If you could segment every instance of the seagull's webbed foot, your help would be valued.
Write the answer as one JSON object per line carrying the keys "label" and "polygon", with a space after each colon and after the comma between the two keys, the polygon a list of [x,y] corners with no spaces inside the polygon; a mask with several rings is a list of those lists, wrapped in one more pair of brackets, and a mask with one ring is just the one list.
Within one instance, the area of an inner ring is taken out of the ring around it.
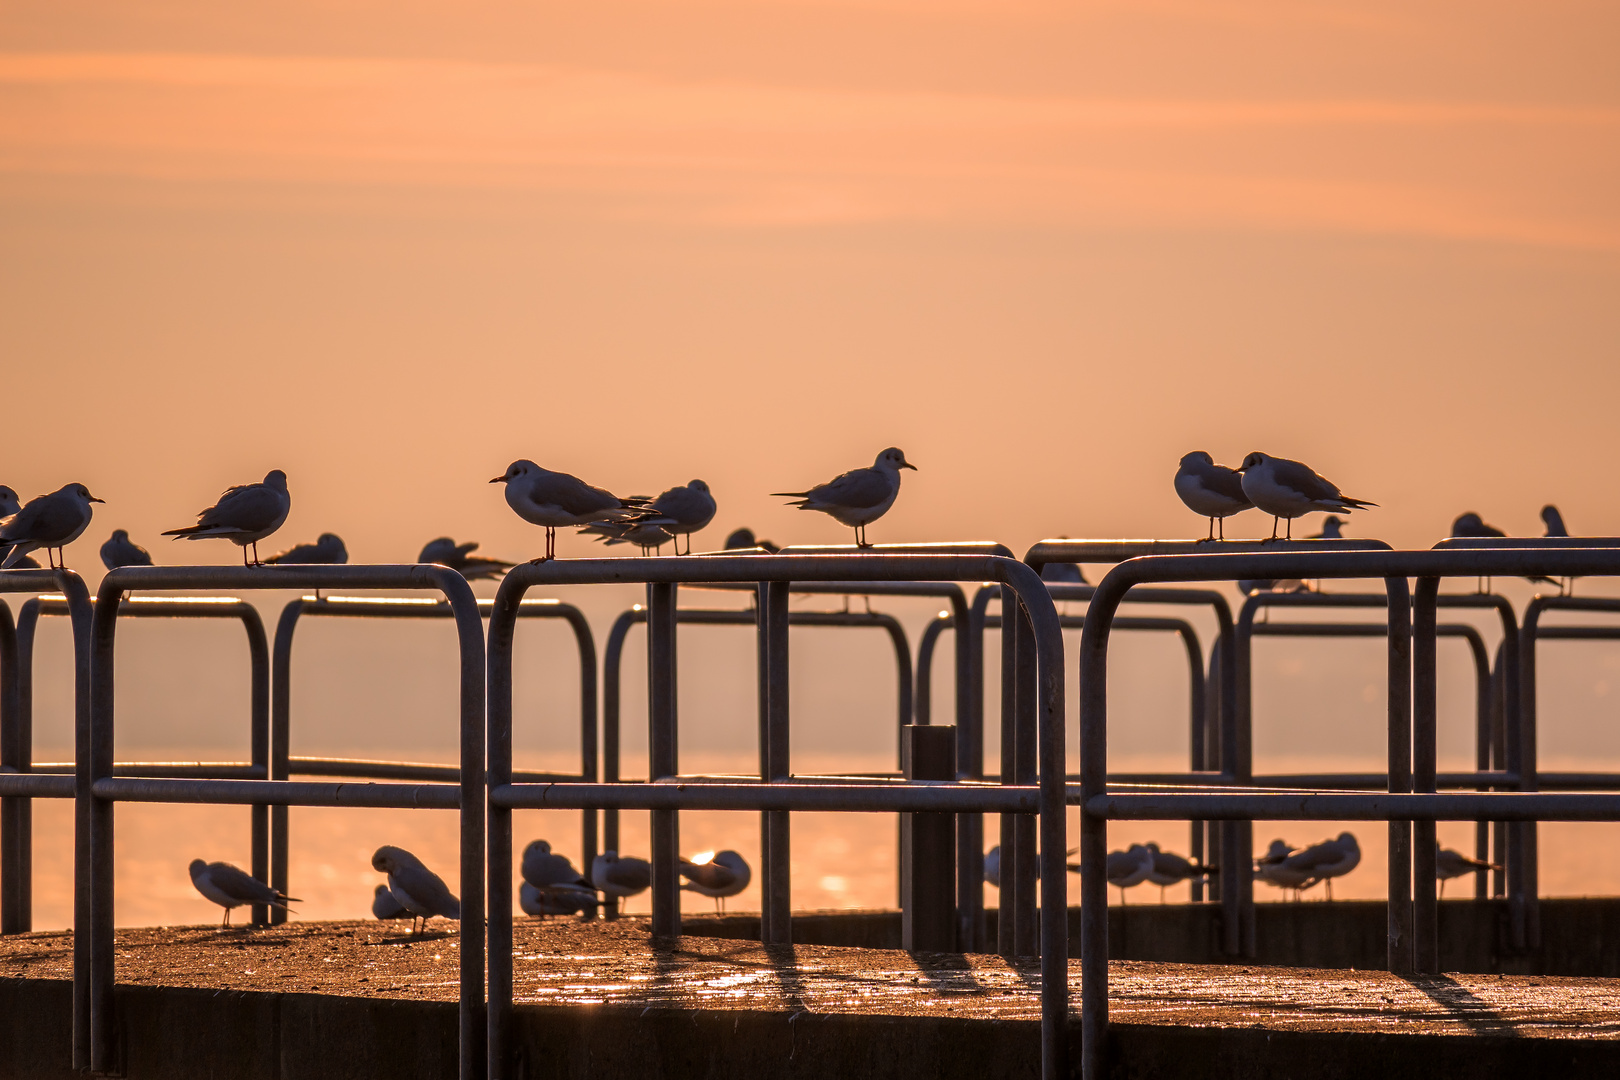
{"label": "seagull's webbed foot", "polygon": [[530,565],[541,564],[550,561],[555,557],[548,553],[528,561]]}

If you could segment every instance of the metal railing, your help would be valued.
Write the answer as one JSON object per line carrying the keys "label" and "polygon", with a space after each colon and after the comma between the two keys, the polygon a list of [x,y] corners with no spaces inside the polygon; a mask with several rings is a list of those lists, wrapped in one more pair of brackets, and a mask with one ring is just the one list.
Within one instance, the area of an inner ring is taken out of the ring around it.
{"label": "metal railing", "polygon": [[[1100,1080],[1106,1068],[1108,958],[1106,857],[1108,820],[1384,820],[1389,822],[1388,958],[1391,971],[1428,973],[1438,970],[1435,821],[1442,820],[1620,820],[1620,793],[1545,794],[1532,791],[1437,792],[1436,636],[1439,582],[1442,577],[1620,575],[1620,550],[1496,550],[1374,551],[1280,551],[1262,554],[1215,554],[1135,559],[1116,566],[1096,589],[1081,642],[1081,782],[1073,797],[1081,807],[1081,964],[1082,1076]],[[1385,793],[1234,790],[1188,784],[1184,789],[1112,792],[1107,774],[1107,647],[1113,614],[1132,585],[1157,582],[1235,580],[1246,578],[1382,578],[1385,582],[1388,650],[1388,789]],[[1409,593],[1408,578],[1418,578],[1416,590]]]}
{"label": "metal railing", "polygon": [[[1005,557],[943,554],[901,555],[863,553],[555,561],[516,567],[502,583],[489,629],[489,1037],[491,1077],[509,1077],[513,988],[512,949],[512,809],[545,807],[645,809],[652,810],[652,931],[656,935],[679,933],[676,812],[683,809],[729,809],[769,813],[762,871],[762,937],[768,944],[791,941],[787,814],[794,811],[1002,813],[1029,820],[1037,813],[1042,844],[1040,920],[1024,927],[1042,967],[1042,1073],[1049,1080],[1067,1076],[1067,962],[1064,793],[1063,644],[1055,607],[1039,578],[1025,566]],[[1020,761],[1018,774],[1001,783],[881,781],[854,784],[836,779],[788,776],[788,598],[796,583],[834,580],[998,581],[1015,592],[1034,677],[1027,715],[1039,761]],[[516,604],[530,587],[641,581],[648,584],[650,783],[524,784],[511,781],[512,631]],[[677,585],[701,582],[747,583],[763,587],[759,614],[767,676],[766,766],[758,783],[679,775],[673,668]]]}
{"label": "metal railing", "polygon": [[[272,662],[273,686],[269,741],[269,779],[286,780],[293,776],[322,776],[407,781],[459,781],[460,765],[300,756],[290,754],[292,648],[296,631],[303,617],[446,620],[456,614],[452,604],[428,597],[299,597],[285,604],[278,621]],[[525,600],[517,612],[520,619],[562,619],[570,625],[579,655],[581,768],[578,775],[522,771],[515,775],[535,783],[553,779],[597,780],[598,758],[596,654],[590,625],[580,609],[554,599]],[[271,806],[269,879],[256,869],[254,875],[289,895],[290,826],[288,805]],[[582,845],[587,868],[597,849],[597,820],[594,810],[582,814]],[[486,617],[493,608],[493,600],[477,600],[478,611]],[[286,910],[274,909],[270,920],[277,925],[287,921]]]}
{"label": "metal railing", "polygon": [[[116,1063],[113,841],[114,809],[118,801],[253,805],[310,805],[456,809],[460,811],[460,899],[469,914],[459,941],[460,1017],[460,1075],[466,1080],[482,1077],[485,1063],[483,1012],[484,935],[477,931],[476,916],[484,908],[484,637],[477,603],[466,580],[454,571],[437,565],[322,566],[291,565],[252,567],[128,567],[110,571],[101,582],[91,623],[87,739],[77,756],[79,811],[88,817],[88,844],[76,851],[76,894],[89,902],[83,919],[76,908],[75,983],[88,988],[87,1040],[81,1040],[80,1017],[75,1017],[74,1066],[98,1072],[111,1072]],[[433,589],[445,595],[457,626],[460,661],[460,766],[457,784],[299,782],[284,779],[242,780],[117,776],[112,772],[115,725],[115,654],[117,617],[126,590]],[[80,942],[87,944],[86,971],[77,965]]]}

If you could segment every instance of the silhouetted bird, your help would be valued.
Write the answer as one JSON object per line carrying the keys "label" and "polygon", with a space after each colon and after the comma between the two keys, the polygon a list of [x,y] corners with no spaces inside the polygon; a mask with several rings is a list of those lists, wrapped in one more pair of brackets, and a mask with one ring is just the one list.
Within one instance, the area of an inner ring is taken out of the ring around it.
{"label": "silhouetted bird", "polygon": [[[92,515],[91,504],[104,501],[91,495],[83,484],[66,484],[54,493],[35,497],[0,525],[0,546],[8,549],[0,568],[16,568],[31,551],[44,548],[51,567],[65,566],[63,548],[78,538],[89,525]],[[57,561],[50,561],[53,548],[57,554]]]}
{"label": "silhouetted bird", "polygon": [[222,927],[229,926],[230,911],[235,907],[250,905],[266,905],[286,909],[290,902],[302,902],[286,895],[259,881],[232,864],[194,859],[189,866],[189,874],[194,885],[202,895],[225,909]]}
{"label": "silhouetted bird", "polygon": [[734,530],[727,538],[724,546],[726,550],[744,549],[757,547],[773,554],[780,550],[778,545],[767,539],[756,539],[755,535],[751,529],[744,527]]}
{"label": "silhouetted bird", "polygon": [[640,505],[639,500],[624,500],[603,489],[592,486],[570,474],[547,470],[528,460],[521,459],[512,463],[504,474],[488,482],[505,484],[505,497],[509,507],[523,519],[545,529],[546,541],[545,554],[533,562],[545,561],[555,557],[555,530],[560,527],[583,526],[602,521],[620,521],[636,515]]}
{"label": "silhouetted bird", "polygon": [[[388,874],[388,886],[395,899],[417,918],[421,918],[423,931],[429,918],[436,916],[459,920],[461,916],[461,904],[441,878],[430,870],[413,854],[401,848],[385,844],[374,853],[372,861],[373,869]],[[413,934],[418,931],[413,917]]]}
{"label": "silhouetted bird", "polygon": [[278,469],[268,473],[263,482],[232,487],[226,490],[214,505],[200,512],[197,525],[164,532],[163,535],[192,540],[217,537],[229,540],[243,548],[244,565],[248,565],[248,548],[252,547],[252,565],[261,565],[256,544],[274,533],[284,522],[290,510],[290,496],[285,472]]}
{"label": "silhouetted bird", "polygon": [[1450,848],[1441,848],[1437,851],[1436,864],[1436,876],[1440,883],[1440,895],[1443,899],[1445,881],[1471,873],[1500,870],[1500,865],[1477,859]]}
{"label": "silhouetted bird", "polygon": [[1540,516],[1546,528],[1545,537],[1567,537],[1571,535],[1568,531],[1557,507],[1549,503],[1541,509]]}
{"label": "silhouetted bird", "polygon": [[1450,536],[1460,538],[1490,538],[1507,536],[1503,531],[1483,522],[1479,514],[1472,512],[1467,512],[1457,517],[1452,524]]}
{"label": "silhouetted bird", "polygon": [[1347,512],[1378,505],[1367,501],[1343,496],[1338,487],[1301,462],[1274,457],[1254,451],[1246,457],[1241,466],[1243,491],[1256,507],[1274,516],[1273,541],[1278,521],[1286,519],[1289,523],[1286,539],[1291,539],[1291,520],[1313,511]]}
{"label": "silhouetted bird", "polygon": [[717,504],[705,482],[695,478],[685,486],[670,488],[653,499],[648,507],[649,516],[638,519],[637,524],[643,526],[658,526],[676,538],[675,554],[681,554],[678,538],[683,535],[687,538],[686,555],[691,551],[691,534],[704,528],[711,522],[717,511]]}
{"label": "silhouetted bird", "polygon": [[425,545],[418,558],[418,563],[435,563],[458,571],[467,580],[491,580],[498,579],[516,564],[501,559],[470,554],[479,547],[478,542],[468,542],[458,545],[451,537],[439,537]]}
{"label": "silhouetted bird", "polygon": [[900,469],[916,469],[898,448],[888,448],[878,455],[872,467],[851,470],[807,491],[790,493],[772,493],[773,497],[785,497],[800,500],[790,504],[801,509],[825,512],[840,523],[855,530],[857,546],[868,547],[864,527],[886,514],[900,492]]}
{"label": "silhouetted bird", "polygon": [[117,528],[100,548],[100,556],[105,567],[109,571],[126,566],[148,566],[153,565],[152,557],[148,551],[130,540],[127,530]]}
{"label": "silhouetted bird", "polygon": [[1183,456],[1174,479],[1175,490],[1185,504],[1196,513],[1209,519],[1209,534],[1204,540],[1216,540],[1216,526],[1220,523],[1220,539],[1224,539],[1224,519],[1251,508],[1255,505],[1243,488],[1242,472],[1214,462],[1210,454],[1204,451],[1193,451]]}
{"label": "silhouetted bird", "polygon": [[724,912],[724,899],[740,894],[751,881],[751,867],[738,852],[731,850],[722,851],[701,855],[690,861],[682,859],[679,865],[679,875],[688,879],[682,889],[696,892],[715,899],[717,911]]}
{"label": "silhouetted bird", "polygon": [[303,543],[265,558],[266,564],[305,565],[345,564],[349,561],[345,544],[336,533],[322,533],[314,544]]}
{"label": "silhouetted bird", "polygon": [[1074,563],[1047,563],[1042,566],[1041,576],[1044,581],[1056,584],[1069,584],[1082,585],[1087,584],[1079,565]]}
{"label": "silhouetted bird", "polygon": [[1341,528],[1348,523],[1334,515],[1328,515],[1323,519],[1321,532],[1306,538],[1309,539],[1343,539]]}

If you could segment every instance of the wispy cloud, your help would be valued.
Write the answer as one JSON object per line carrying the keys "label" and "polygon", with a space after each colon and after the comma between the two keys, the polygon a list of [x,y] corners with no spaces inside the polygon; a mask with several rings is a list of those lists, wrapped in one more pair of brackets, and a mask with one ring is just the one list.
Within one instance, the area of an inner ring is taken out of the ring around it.
{"label": "wispy cloud", "polygon": [[433,60],[134,53],[0,54],[0,169],[16,173],[123,175],[183,179],[515,188],[589,194],[609,212],[759,223],[933,217],[1101,224],[1232,225],[1412,233],[1620,250],[1620,219],[1613,192],[1620,189],[1620,109],[1477,102],[1332,99],[1177,100],[858,90],[673,79],[580,67]]}

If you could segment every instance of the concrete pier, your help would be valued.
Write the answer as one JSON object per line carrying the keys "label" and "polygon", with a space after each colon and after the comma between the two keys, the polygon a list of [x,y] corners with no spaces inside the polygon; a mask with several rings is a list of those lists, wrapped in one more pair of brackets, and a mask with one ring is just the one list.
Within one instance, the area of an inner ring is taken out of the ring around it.
{"label": "concrete pier", "polygon": [[[694,935],[655,944],[640,921],[525,923],[518,926],[515,972],[525,1076],[731,1078],[858,1076],[877,1078],[1035,1076],[1038,1063],[1038,979],[1035,967],[994,957],[759,943]],[[1122,962],[1113,966],[1111,1074],[1121,1077],[1476,1077],[1620,1072],[1620,981],[1465,974],[1414,980],[1380,972]],[[119,936],[120,1071],[130,1078],[437,1078],[454,1073],[456,968],[454,924],[413,941],[396,926],[367,923],[294,923],[259,931],[189,927],[123,931]],[[0,938],[0,1077],[68,1078],[70,935],[34,934]]]}

